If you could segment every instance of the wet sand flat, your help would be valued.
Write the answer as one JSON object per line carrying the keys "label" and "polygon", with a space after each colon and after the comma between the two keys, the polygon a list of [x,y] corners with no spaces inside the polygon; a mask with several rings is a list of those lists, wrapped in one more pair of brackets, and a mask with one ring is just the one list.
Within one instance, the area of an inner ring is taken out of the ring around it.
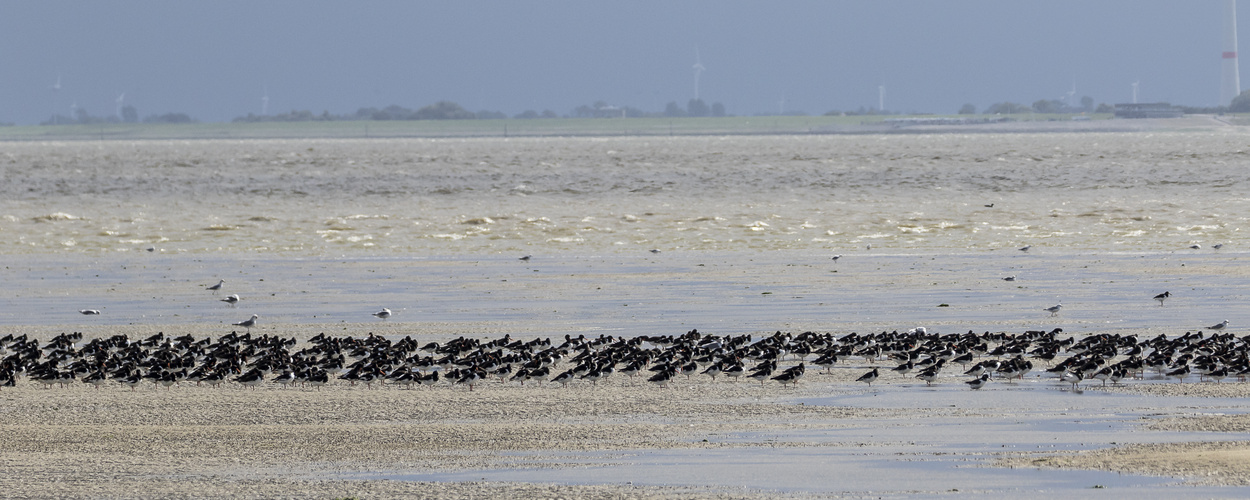
{"label": "wet sand flat", "polygon": [[[596,383],[483,383],[473,389],[445,384],[410,389],[333,383],[321,389],[180,384],[168,389],[147,382],[134,392],[119,384],[43,388],[28,380],[0,391],[0,487],[38,497],[132,497],[613,498],[919,496],[1065,493],[1077,495],[1095,485],[1123,489],[1146,499],[1171,495],[1242,496],[1247,475],[1225,448],[1250,438],[1250,429],[1233,419],[1249,412],[1250,383],[1180,383],[1155,377],[1104,388],[1089,380],[1077,391],[1038,370],[1025,380],[969,391],[954,370],[931,387],[910,376],[885,375],[870,387],[854,380],[871,367],[868,360],[852,356],[826,374],[812,368],[797,388],[696,376],[663,388],[621,375]],[[707,333],[767,335],[775,330],[867,333],[925,325],[935,333],[1063,328],[1072,334],[1180,335],[1226,314],[1235,326],[1247,322],[1228,306],[1244,295],[1242,253],[1107,255],[1073,254],[1044,249],[1031,255],[852,253],[834,263],[803,253],[709,255],[668,252],[642,259],[560,256],[526,263],[510,259],[372,259],[349,263],[324,259],[187,258],[173,256],[24,260],[25,267],[6,269],[11,314],[0,333],[47,339],[78,330],[89,338],[115,335],[221,337],[254,310],[264,314],[252,333],[305,340],[315,335],[411,337],[423,343],[457,337],[530,339],[585,335],[676,335],[696,327]],[[228,306],[187,276],[211,270],[221,271],[234,291],[247,290],[241,306]],[[1152,459],[1152,445],[1203,456],[1201,463]],[[362,299],[396,307],[396,317],[378,322]],[[1176,297],[1162,308],[1141,290],[1168,286]],[[1054,318],[1040,309],[1060,296],[1067,307]],[[82,317],[77,307],[104,308],[102,316]],[[1020,274],[1015,283],[1001,280],[1004,273]]]}
{"label": "wet sand flat", "polygon": [[[619,375],[595,384],[512,383],[484,382],[473,389],[448,385],[403,389],[396,386],[333,384],[320,389],[263,385],[254,390],[234,384],[213,388],[186,383],[166,389],[147,382],[134,391],[113,383],[97,389],[82,383],[45,389],[29,381],[0,391],[2,489],[34,498],[302,497],[433,498],[537,497],[592,498],[702,498],[939,495],[955,490],[973,495],[1054,491],[1073,493],[1098,484],[1150,498],[1176,493],[1239,496],[1250,475],[1236,460],[1250,428],[1244,415],[1250,383],[1176,383],[1149,379],[1106,388],[1092,384],[1075,391],[1041,374],[969,392],[955,374],[930,387],[911,377],[885,375],[871,387],[853,381],[869,365],[853,359],[825,373],[810,373],[797,388],[697,376],[675,382],[667,389]],[[390,322],[375,325],[380,335],[422,329],[421,341],[464,334],[464,324],[445,334],[425,325]],[[321,325],[278,324],[271,330],[302,339],[323,331]],[[202,331],[203,325],[163,325],[159,329],[170,336]],[[0,328],[48,339],[59,327]],[[1057,471],[1053,468],[1118,471],[1129,475]],[[136,327],[115,327],[100,332],[126,332]],[[1164,484],[1148,475],[1174,478]]]}
{"label": "wet sand flat", "polygon": [[[11,143],[0,186],[0,332],[48,340],[60,334],[221,337],[254,313],[261,316],[251,333],[306,340],[317,334],[420,340],[678,335],[695,328],[712,335],[824,332],[839,335],[925,328],[936,334],[1064,329],[1064,335],[1180,336],[1228,319],[1228,334],[1244,336],[1250,284],[1245,247],[1245,130],[1231,127],[1188,132],[730,137],[76,142]],[[0,489],[5,496],[36,498],[470,498],[1079,497],[1101,488],[1140,498],[1250,497],[1241,457],[1250,384],[1167,380],[1155,374],[1117,386],[1061,383],[1039,369],[1024,379],[970,391],[953,371],[930,386],[911,376],[886,375],[870,386],[855,381],[873,362],[853,355],[825,374],[813,367],[797,387],[682,376],[667,389],[619,375],[594,383],[448,385],[408,389],[334,383],[322,388],[156,386],[42,387],[26,378],[0,390]],[[396,314],[384,322],[369,315],[384,306]],[[218,295],[204,289],[222,278],[228,283]],[[1150,298],[1166,290],[1173,294],[1164,306]],[[237,292],[237,306],[219,300]]]}

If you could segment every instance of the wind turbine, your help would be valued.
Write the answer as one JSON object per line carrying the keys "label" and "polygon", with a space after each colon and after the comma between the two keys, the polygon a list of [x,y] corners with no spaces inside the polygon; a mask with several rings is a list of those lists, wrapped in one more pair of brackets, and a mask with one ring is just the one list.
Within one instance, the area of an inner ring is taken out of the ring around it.
{"label": "wind turbine", "polygon": [[1138,103],[1138,88],[1140,81],[1136,81],[1131,84],[1132,90],[1132,103]]}
{"label": "wind turbine", "polygon": [[57,124],[57,108],[59,108],[59,92],[61,89],[61,75],[58,75],[56,82],[51,88],[53,92],[53,111],[52,122],[54,125]]}
{"label": "wind turbine", "polygon": [[699,80],[701,74],[706,68],[702,65],[698,48],[696,46],[696,62],[692,68],[694,72],[694,99],[699,101]]}
{"label": "wind turbine", "polygon": [[262,116],[268,116],[268,110],[267,112],[269,101],[269,97],[267,91],[267,85],[264,86],[264,91],[262,99]]}
{"label": "wind turbine", "polygon": [[1241,93],[1237,49],[1236,0],[1226,0],[1223,28],[1221,95],[1220,106],[1228,106]]}
{"label": "wind turbine", "polygon": [[882,84],[878,86],[879,94],[879,112],[884,112],[884,106],[885,88]]}
{"label": "wind turbine", "polygon": [[123,117],[122,113],[124,102],[125,93],[124,92],[118,96],[115,101],[116,105],[116,111],[117,117],[119,121],[123,121]]}

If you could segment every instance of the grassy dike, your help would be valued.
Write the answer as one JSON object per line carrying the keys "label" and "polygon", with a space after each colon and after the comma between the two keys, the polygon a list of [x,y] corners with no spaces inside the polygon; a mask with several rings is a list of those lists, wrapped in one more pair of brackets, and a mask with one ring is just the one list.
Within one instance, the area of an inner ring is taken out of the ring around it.
{"label": "grassy dike", "polygon": [[[238,123],[47,125],[0,127],[0,141],[121,140],[331,138],[389,138],[593,136],[625,136],[850,133],[868,133],[895,130],[883,120],[906,117],[898,115],[876,115],[872,116],[770,116],[702,118],[638,118],[596,119],[592,118],[460,120],[282,122]],[[1071,121],[1071,115],[1020,115],[1008,117],[1017,122]],[[1110,116],[1096,115],[1092,119],[1101,120]]]}

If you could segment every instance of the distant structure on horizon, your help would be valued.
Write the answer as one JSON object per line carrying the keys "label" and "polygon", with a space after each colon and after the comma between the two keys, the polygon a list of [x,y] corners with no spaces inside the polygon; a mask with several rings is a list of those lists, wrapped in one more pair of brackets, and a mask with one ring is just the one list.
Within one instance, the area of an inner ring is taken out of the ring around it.
{"label": "distant structure on horizon", "polygon": [[1220,105],[1226,106],[1231,104],[1232,100],[1240,94],[1240,87],[1237,51],[1236,0],[1226,0],[1226,5],[1223,35],[1222,69]]}
{"label": "distant structure on horizon", "polygon": [[1114,105],[1114,116],[1117,118],[1179,118],[1183,116],[1182,110],[1167,103],[1123,103]]}

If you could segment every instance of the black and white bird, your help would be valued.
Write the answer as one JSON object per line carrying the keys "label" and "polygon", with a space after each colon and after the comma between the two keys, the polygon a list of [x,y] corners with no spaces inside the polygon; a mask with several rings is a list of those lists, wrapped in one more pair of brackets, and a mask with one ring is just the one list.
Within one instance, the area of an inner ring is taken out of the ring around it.
{"label": "black and white bird", "polygon": [[264,374],[258,370],[254,369],[233,379],[234,381],[239,383],[242,385],[252,387],[253,389],[264,382]]}
{"label": "black and white bird", "polygon": [[216,292],[222,289],[223,286],[225,281],[224,279],[220,279],[218,283],[214,285],[208,286],[206,289],[210,291]]}
{"label": "black and white bird", "polygon": [[1052,316],[1056,316],[1063,307],[1061,303],[1044,309],[1044,311],[1050,312]]}
{"label": "black and white bird", "polygon": [[393,313],[388,308],[384,308],[379,311],[371,314],[380,319],[384,320],[390,317]]}
{"label": "black and white bird", "polygon": [[675,374],[675,372],[671,370],[663,370],[648,379],[649,382],[653,383],[662,388],[666,388],[669,384]]}
{"label": "black and white bird", "polygon": [[1075,392],[1078,384],[1084,379],[1082,372],[1078,371],[1069,371],[1065,370],[1060,376],[1060,381],[1072,384],[1072,388]]}
{"label": "black and white bird", "polygon": [[1183,380],[1191,371],[1190,365],[1186,364],[1182,366],[1164,374],[1168,377],[1174,377],[1178,379],[1178,382],[1183,382]]}
{"label": "black and white bird", "polygon": [[101,314],[101,311],[93,309],[84,309],[79,311],[81,314],[86,315],[97,315]]}
{"label": "black and white bird", "polygon": [[832,256],[832,260],[835,262],[837,262],[842,256],[843,255],[840,254]]}
{"label": "black and white bird", "polygon": [[237,294],[231,294],[220,300],[220,301],[225,302],[231,305],[235,305],[239,302],[240,298]]}
{"label": "black and white bird", "polygon": [[935,365],[920,372],[916,377],[917,378],[926,382],[926,386],[930,386],[934,382],[940,377],[940,366],[936,364]]}
{"label": "black and white bird", "polygon": [[784,386],[791,384],[797,385],[798,380],[804,375],[804,369],[802,364],[786,370],[781,374],[770,379],[780,382]]}
{"label": "black and white bird", "polygon": [[896,367],[890,370],[901,375],[905,375],[911,372],[915,367],[915,363],[910,360],[906,362],[901,364]]}
{"label": "black and white bird", "polygon": [[1166,291],[1165,292],[1152,297],[1160,303],[1160,306],[1163,306],[1166,299],[1170,297],[1170,292]]}
{"label": "black and white bird", "polygon": [[1032,246],[1031,243],[1030,245],[1026,245],[1018,249],[1019,251],[1026,252],[1030,250]]}
{"label": "black and white bird", "polygon": [[234,326],[240,326],[245,328],[250,331],[250,328],[256,325],[259,314],[253,314],[250,319],[235,323],[231,324]]}
{"label": "black and white bird", "polygon": [[1016,276],[1012,275],[1013,276],[1007,276],[1002,278],[1002,280],[1010,282],[1012,282],[1016,280]]}
{"label": "black and white bird", "polygon": [[877,380],[879,376],[878,370],[879,369],[875,368],[870,371],[860,376],[857,380],[859,382],[865,382],[870,386],[873,381]]}
{"label": "black and white bird", "polygon": [[987,373],[975,379],[964,382],[973,390],[978,390],[985,386],[991,376]]}

